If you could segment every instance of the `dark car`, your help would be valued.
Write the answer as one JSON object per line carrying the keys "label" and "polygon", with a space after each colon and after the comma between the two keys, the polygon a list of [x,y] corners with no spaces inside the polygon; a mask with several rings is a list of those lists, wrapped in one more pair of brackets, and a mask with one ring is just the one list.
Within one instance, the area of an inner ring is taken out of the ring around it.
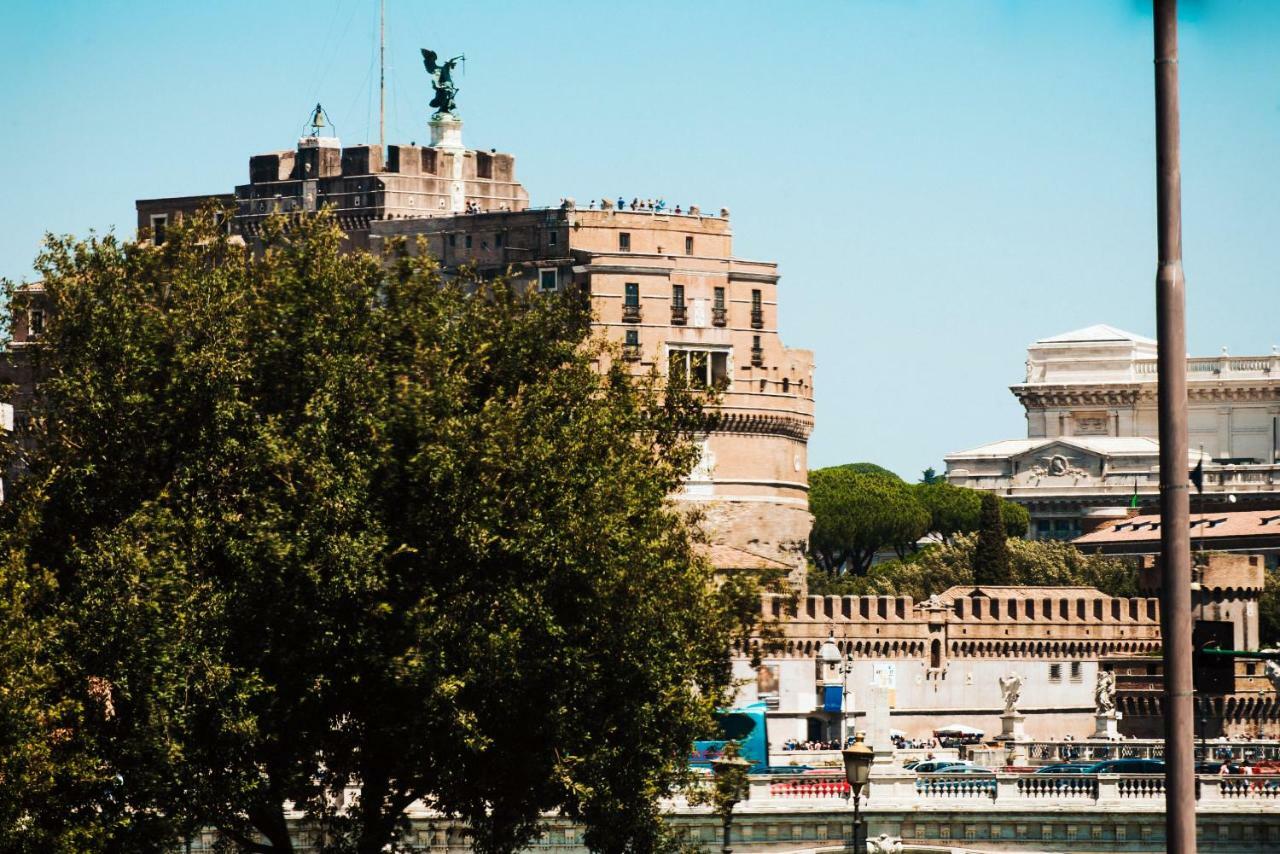
{"label": "dark car", "polygon": [[952,759],[932,760],[927,760],[916,764],[913,769],[917,774],[942,772],[945,769],[950,769],[954,767],[968,767],[970,763]]}
{"label": "dark car", "polygon": [[1089,769],[1096,763],[1069,762],[1046,766],[1037,769],[1032,773],[1041,775],[1050,774],[1080,774],[1089,773]]}
{"label": "dark car", "polygon": [[1147,759],[1123,758],[1106,760],[1091,765],[1082,773],[1095,774],[1165,774],[1165,763],[1161,760]]}

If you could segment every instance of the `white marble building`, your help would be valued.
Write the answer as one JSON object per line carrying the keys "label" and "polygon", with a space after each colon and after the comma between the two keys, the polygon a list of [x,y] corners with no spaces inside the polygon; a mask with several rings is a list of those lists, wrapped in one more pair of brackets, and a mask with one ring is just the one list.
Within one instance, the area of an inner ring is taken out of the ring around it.
{"label": "white marble building", "polygon": [[[946,455],[947,480],[957,485],[995,491],[1026,506],[1032,515],[1032,537],[1069,539],[1079,534],[1091,508],[1126,506],[1136,491],[1141,505],[1153,506],[1158,498],[1156,342],[1103,324],[1035,341],[1029,348],[1024,381],[1010,388],[1026,410],[1026,438],[1005,440]],[[1206,507],[1234,495],[1239,507],[1280,507],[1280,351],[1261,356],[1231,356],[1225,350],[1218,357],[1188,357],[1190,469],[1203,457]]]}

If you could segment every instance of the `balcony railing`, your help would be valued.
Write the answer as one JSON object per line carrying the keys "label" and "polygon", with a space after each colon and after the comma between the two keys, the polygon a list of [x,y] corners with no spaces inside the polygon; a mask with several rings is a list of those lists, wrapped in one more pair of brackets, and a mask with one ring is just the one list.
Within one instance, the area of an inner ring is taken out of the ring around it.
{"label": "balcony railing", "polygon": [[725,307],[712,307],[712,320],[713,326],[722,327],[727,326],[727,311]]}
{"label": "balcony railing", "polygon": [[674,325],[685,325],[687,321],[687,307],[684,305],[673,305],[671,307],[671,323]]}
{"label": "balcony railing", "polygon": [[764,327],[763,313],[762,309],[753,307],[751,311],[751,327],[755,329],[760,329]]}
{"label": "balcony railing", "polygon": [[622,318],[623,322],[632,323],[639,323],[641,320],[641,310],[640,305],[624,304]]}
{"label": "balcony railing", "polygon": [[760,367],[764,365],[763,354],[763,348],[751,348],[751,364],[755,367]]}
{"label": "balcony railing", "polygon": [[641,356],[641,348],[639,344],[623,344],[623,358],[627,361],[638,361]]}

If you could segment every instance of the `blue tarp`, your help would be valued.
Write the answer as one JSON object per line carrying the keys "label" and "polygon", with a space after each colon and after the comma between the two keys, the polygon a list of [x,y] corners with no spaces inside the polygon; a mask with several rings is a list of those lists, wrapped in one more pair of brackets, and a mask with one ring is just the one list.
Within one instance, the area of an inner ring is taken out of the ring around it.
{"label": "blue tarp", "polygon": [[824,701],[823,710],[827,712],[842,712],[842,687],[839,685],[826,685],[824,688]]}

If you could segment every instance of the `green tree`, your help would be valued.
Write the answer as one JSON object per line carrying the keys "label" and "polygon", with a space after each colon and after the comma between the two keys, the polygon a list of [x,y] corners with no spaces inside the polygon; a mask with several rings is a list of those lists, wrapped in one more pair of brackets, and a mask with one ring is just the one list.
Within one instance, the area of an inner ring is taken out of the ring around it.
{"label": "green tree", "polygon": [[810,540],[811,554],[819,567],[833,576],[842,572],[865,574],[876,553],[882,549],[893,548],[903,554],[926,532],[929,519],[927,512],[916,499],[910,487],[895,476],[861,471],[854,464],[815,470],[810,473],[810,509],[815,518]]}
{"label": "green tree", "polygon": [[975,585],[1005,585],[1010,583],[1011,577],[1008,550],[1006,542],[1007,536],[999,497],[990,492],[983,492],[981,498],[981,510],[978,537],[973,559]]}
{"label": "green tree", "polygon": [[1012,538],[1024,538],[1029,530],[1030,522],[1029,513],[1025,507],[1018,503],[1001,499],[1000,509],[1007,537]]}
{"label": "green tree", "polygon": [[0,685],[0,762],[4,850],[160,851],[199,826],[213,826],[242,851],[293,852],[285,801],[304,811],[332,852],[381,852],[402,833],[406,806],[417,799],[468,821],[480,852],[511,852],[528,844],[545,809],[583,820],[595,851],[650,850],[664,838],[655,800],[684,775],[689,742],[705,732],[730,683],[727,645],[743,619],[693,549],[690,521],[667,500],[698,457],[692,437],[708,425],[700,397],[655,376],[633,378],[590,333],[589,313],[577,295],[545,295],[467,275],[445,281],[430,258],[398,248],[384,261],[340,250],[341,235],[329,217],[265,223],[259,256],[226,239],[207,212],[172,230],[163,246],[51,238],[38,264],[53,309],[32,425],[37,442],[0,513],[0,585],[7,594]]}
{"label": "green tree", "polygon": [[843,466],[853,471],[863,474],[879,475],[892,480],[901,481],[901,478],[893,472],[877,464],[866,462],[850,463]]}
{"label": "green tree", "polygon": [[[974,532],[980,529],[983,491],[954,486],[940,478],[933,481],[923,481],[913,487],[917,498],[930,514],[930,520],[928,532],[949,543],[959,534]],[[1013,502],[998,499],[1007,537],[1024,537],[1029,526],[1029,515],[1025,508]]]}
{"label": "green tree", "polygon": [[921,476],[920,483],[926,485],[945,481],[943,477],[937,473],[933,467],[929,467],[922,471]]}
{"label": "green tree", "polygon": [[[908,595],[919,601],[954,586],[970,587],[975,584],[974,565],[978,534],[958,535],[952,543],[927,547],[905,561],[890,561],[878,564],[862,577],[844,577],[834,580],[816,568],[809,576],[809,592],[815,595]],[[1059,541],[1010,539],[1007,543],[1011,574],[1009,584],[1023,586],[1091,586],[1110,596],[1129,597],[1138,595],[1136,568],[1126,559],[1098,554],[1085,554],[1071,544]]]}

